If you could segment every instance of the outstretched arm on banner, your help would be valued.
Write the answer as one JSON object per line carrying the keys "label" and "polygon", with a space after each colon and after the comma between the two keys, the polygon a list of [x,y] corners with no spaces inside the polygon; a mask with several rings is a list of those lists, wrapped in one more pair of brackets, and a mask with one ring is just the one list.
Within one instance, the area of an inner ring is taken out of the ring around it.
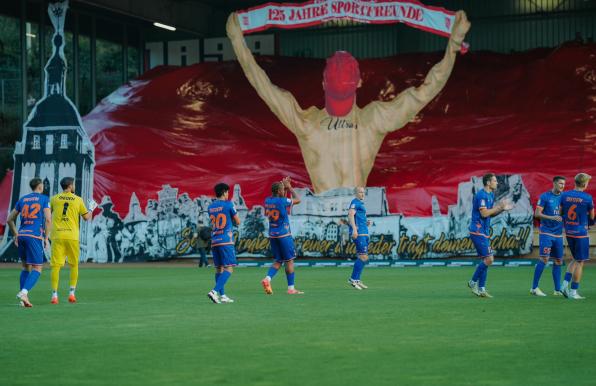
{"label": "outstretched arm on banner", "polygon": [[233,12],[229,16],[226,27],[228,36],[232,44],[233,49],[242,68],[246,77],[258,94],[281,122],[297,136],[304,134],[305,127],[303,118],[304,112],[299,105],[291,93],[274,85],[264,71],[257,63],[253,55],[246,45],[244,37],[238,21],[237,13]]}
{"label": "outstretched arm on banner", "polygon": [[379,133],[383,135],[401,128],[409,122],[431,101],[435,98],[445,85],[452,71],[457,54],[471,25],[464,11],[457,11],[455,22],[443,59],[432,67],[421,86],[408,88],[402,92],[394,99],[388,102],[372,102],[364,108],[365,115],[370,114],[369,121],[374,122],[379,122],[380,126],[376,128]]}

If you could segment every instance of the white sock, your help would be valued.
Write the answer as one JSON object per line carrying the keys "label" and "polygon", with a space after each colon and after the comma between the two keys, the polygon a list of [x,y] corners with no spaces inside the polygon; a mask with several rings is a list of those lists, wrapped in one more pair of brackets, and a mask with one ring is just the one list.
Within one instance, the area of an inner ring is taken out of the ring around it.
{"label": "white sock", "polygon": [[564,288],[567,288],[569,286],[569,282],[565,280],[562,282],[562,286],[560,287]]}
{"label": "white sock", "polygon": [[70,290],[69,295],[74,295],[75,293],[75,288],[71,287]]}
{"label": "white sock", "polygon": [[23,288],[20,292],[21,294],[26,295],[28,294],[28,290]]}
{"label": "white sock", "polygon": [[485,287],[480,287],[480,291],[486,291]]}
{"label": "white sock", "polygon": [[52,297],[58,297],[58,295],[57,291],[52,291]]}
{"label": "white sock", "polygon": [[270,282],[272,279],[270,276],[266,276],[265,279],[266,280]]}
{"label": "white sock", "polygon": [[288,286],[288,290],[294,290],[295,289],[294,285],[290,285],[292,286]]}

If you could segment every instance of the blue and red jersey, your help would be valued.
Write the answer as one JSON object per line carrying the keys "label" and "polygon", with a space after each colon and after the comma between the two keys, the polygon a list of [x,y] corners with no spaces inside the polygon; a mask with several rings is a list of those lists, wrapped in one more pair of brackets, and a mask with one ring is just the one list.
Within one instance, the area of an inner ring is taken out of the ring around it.
{"label": "blue and red jersey", "polygon": [[491,221],[490,216],[483,218],[479,210],[483,208],[492,209],[494,205],[494,192],[488,192],[484,189],[482,189],[476,193],[473,200],[473,204],[471,222],[469,229],[470,234],[475,235],[490,236],[490,229]]}
{"label": "blue and red jersey", "polygon": [[18,232],[18,236],[26,236],[38,238],[43,238],[45,233],[45,220],[44,209],[49,209],[50,207],[49,196],[34,192],[24,196],[16,203],[15,210],[20,213],[20,226]]}
{"label": "blue and red jersey", "polygon": [[570,190],[561,194],[561,209],[566,236],[569,237],[584,238],[588,237],[588,229],[590,214],[594,209],[594,205],[592,196],[582,191]]}
{"label": "blue and red jersey", "polygon": [[208,210],[209,215],[212,227],[212,241],[211,239],[212,246],[225,245],[234,245],[233,230],[233,219],[237,214],[234,204],[230,201],[216,200],[209,205]]}
{"label": "blue and red jersey", "polygon": [[267,197],[264,204],[265,205],[266,215],[269,220],[269,238],[279,238],[291,236],[291,234],[288,211],[292,204],[292,200],[286,197]]}

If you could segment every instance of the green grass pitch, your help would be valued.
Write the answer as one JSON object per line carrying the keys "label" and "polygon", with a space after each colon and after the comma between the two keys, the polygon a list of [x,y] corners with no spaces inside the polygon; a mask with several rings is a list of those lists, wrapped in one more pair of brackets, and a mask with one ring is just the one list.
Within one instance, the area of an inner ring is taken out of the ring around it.
{"label": "green grass pitch", "polygon": [[307,293],[302,296],[285,295],[285,275],[280,272],[273,281],[274,295],[265,296],[259,282],[266,272],[265,268],[238,268],[228,284],[226,291],[237,303],[214,305],[205,297],[213,282],[213,270],[193,267],[132,265],[125,267],[81,268],[77,305],[67,303],[68,270],[62,270],[60,305],[49,305],[49,269],[29,296],[36,307],[27,310],[16,305],[18,269],[0,269],[0,385],[327,385],[596,385],[596,269],[587,266],[580,292],[588,298],[582,302],[553,297],[550,267],[544,273],[540,286],[550,296],[540,299],[529,295],[533,267],[491,268],[487,285],[494,299],[475,298],[465,286],[473,268],[366,268],[362,278],[371,288],[360,292],[346,285],[350,268],[297,268],[297,287]]}

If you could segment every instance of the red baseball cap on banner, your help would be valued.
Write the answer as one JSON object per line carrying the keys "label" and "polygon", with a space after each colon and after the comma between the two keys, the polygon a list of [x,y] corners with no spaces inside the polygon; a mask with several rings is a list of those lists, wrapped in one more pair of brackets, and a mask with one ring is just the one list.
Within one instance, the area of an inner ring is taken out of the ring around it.
{"label": "red baseball cap on banner", "polygon": [[340,117],[347,115],[351,110],[354,104],[356,92],[360,81],[360,72],[358,63],[352,55],[345,51],[337,51],[334,55],[328,58],[324,72],[325,108],[330,115]]}

